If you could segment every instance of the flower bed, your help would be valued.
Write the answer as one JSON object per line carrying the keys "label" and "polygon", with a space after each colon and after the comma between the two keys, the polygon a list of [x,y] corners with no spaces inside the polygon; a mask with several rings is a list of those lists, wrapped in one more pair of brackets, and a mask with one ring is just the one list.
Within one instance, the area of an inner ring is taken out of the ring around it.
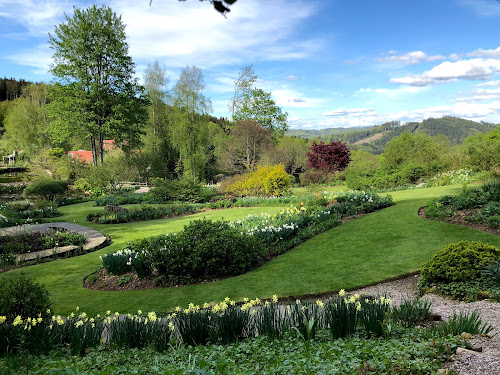
{"label": "flower bed", "polygon": [[45,222],[44,218],[51,218],[63,215],[58,210],[52,207],[47,207],[40,209],[30,209],[30,205],[28,202],[20,203],[0,205],[0,228],[15,226],[26,224],[40,223]]}
{"label": "flower bed", "polygon": [[50,232],[44,232],[22,233],[13,235],[9,235],[0,237],[0,267],[15,264],[17,255],[22,254],[71,245],[81,246],[85,243],[86,238],[83,234],[72,232],[67,232],[59,230],[54,230]]}
{"label": "flower bed", "polygon": [[113,212],[89,213],[86,220],[100,224],[112,224],[159,219],[176,216],[195,213],[199,207],[193,205],[179,204],[164,207],[157,208],[151,207],[141,207],[140,209],[128,210]]}
{"label": "flower bed", "polygon": [[341,224],[342,218],[356,215],[392,205],[392,198],[363,193],[350,193],[326,195],[319,199],[308,201],[300,205],[290,207],[273,216],[265,214],[251,215],[244,220],[233,222],[212,222],[205,220],[191,223],[177,234],[152,237],[130,243],[127,248],[113,254],[107,254],[102,257],[103,264],[109,273],[118,275],[135,271],[141,277],[156,276],[162,285],[179,285],[237,275],[246,272],[256,265],[281,254],[309,238]]}
{"label": "flower bed", "polygon": [[447,195],[434,200],[429,203],[426,208],[426,217],[433,219],[447,221],[452,221],[455,217],[459,216],[472,223],[481,223],[493,228],[500,228],[500,182],[485,183],[480,189],[469,189],[466,185],[461,193],[455,196]]}
{"label": "flower bed", "polygon": [[[430,304],[425,304],[417,300],[408,300],[400,307],[390,307],[391,300],[383,296],[373,297],[356,295],[348,296],[342,289],[337,296],[325,301],[319,300],[302,302],[298,300],[291,304],[280,304],[276,295],[269,301],[245,299],[242,305],[228,298],[218,303],[199,305],[189,304],[186,308],[177,307],[174,312],[161,316],[155,312],[143,313],[140,309],[134,314],[121,315],[108,310],[104,316],[90,317],[79,309],[65,317],[58,315],[50,316],[49,310],[32,317],[17,316],[10,319],[0,315],[0,333],[3,339],[0,343],[0,355],[17,352],[20,347],[32,353],[47,352],[62,345],[69,346],[73,355],[83,355],[91,348],[104,344],[116,348],[140,348],[151,346],[158,351],[170,350],[172,342],[180,342],[186,345],[228,344],[261,336],[281,340],[293,335],[308,343],[320,336],[330,340],[343,339],[353,336],[388,338],[397,334],[404,328],[408,330],[430,320]],[[435,329],[427,333],[428,338],[438,338],[440,333],[460,335],[462,326],[455,329]],[[473,316],[478,321],[472,334],[489,332],[491,327],[481,322],[478,316]]]}

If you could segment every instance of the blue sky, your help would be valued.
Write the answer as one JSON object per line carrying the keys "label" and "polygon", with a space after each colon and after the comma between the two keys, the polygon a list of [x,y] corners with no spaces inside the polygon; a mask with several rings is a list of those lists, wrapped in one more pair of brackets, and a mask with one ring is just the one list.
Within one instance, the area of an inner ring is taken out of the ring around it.
{"label": "blue sky", "polygon": [[419,121],[425,118],[449,115],[465,118],[500,123],[500,3],[495,0],[421,0],[417,1],[385,0],[238,0],[226,19],[216,12],[207,1],[153,0],[151,7],[148,0],[103,0],[99,2],[80,0],[0,0],[0,24],[3,30],[0,40],[0,75],[36,81],[50,81],[52,77],[47,71],[52,53],[48,46],[48,33],[64,20],[64,13],[71,15],[74,6],[81,8],[94,4],[105,4],[121,15],[126,27],[131,56],[136,64],[137,76],[142,80],[145,68],[156,60],[167,69],[172,87],[185,65],[195,65],[203,69],[207,86],[205,94],[212,99],[215,116],[230,116],[226,106],[233,89],[233,83],[241,67],[252,64],[259,78],[257,86],[271,92],[275,100],[289,115],[289,128],[309,128],[348,127],[380,124],[388,120]]}

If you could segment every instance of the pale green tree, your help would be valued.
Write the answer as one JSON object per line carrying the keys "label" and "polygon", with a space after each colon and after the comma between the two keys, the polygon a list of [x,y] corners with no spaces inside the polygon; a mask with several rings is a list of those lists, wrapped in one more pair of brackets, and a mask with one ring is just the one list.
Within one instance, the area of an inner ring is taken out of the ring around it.
{"label": "pale green tree", "polygon": [[117,145],[125,139],[130,147],[139,143],[142,129],[147,119],[145,108],[147,102],[143,96],[143,87],[139,85],[134,77],[134,64],[128,53],[128,45],[126,41],[125,26],[120,18],[107,6],[95,6],[85,9],[74,8],[73,16],[66,15],[66,21],[55,27],[54,33],[49,35],[49,44],[54,51],[52,64],[50,70],[56,80],[53,88],[50,92],[49,110],[53,121],[51,125],[54,140],[61,143],[70,138],[85,139],[91,146],[94,166],[104,163],[104,139],[114,139]]}
{"label": "pale green tree", "polygon": [[228,107],[230,111],[233,118],[234,118],[236,112],[240,110],[244,102],[246,97],[251,94],[252,89],[254,89],[254,85],[257,79],[257,76],[254,71],[252,65],[248,65],[241,68],[238,77],[234,82],[234,91],[233,96],[229,102]]}
{"label": "pale green tree", "polygon": [[31,156],[40,152],[40,150],[49,145],[49,140],[46,133],[49,122],[48,112],[46,107],[48,91],[48,86],[45,84],[32,84],[23,90],[22,97],[15,100],[10,105],[4,120],[5,128],[4,136],[10,148],[19,150],[22,149],[26,155]]}
{"label": "pale green tree", "polygon": [[172,91],[171,103],[173,107],[171,116],[172,120],[171,132],[173,145],[178,150],[180,155],[178,165],[178,171],[187,179],[193,181],[199,181],[203,175],[203,171],[206,160],[206,156],[204,152],[204,147],[207,142],[208,136],[208,118],[204,115],[210,113],[212,109],[211,101],[202,93],[205,88],[203,71],[195,66],[188,66],[183,68],[179,79]]}
{"label": "pale green tree", "polygon": [[134,161],[140,171],[141,178],[146,181],[152,177],[166,177],[170,175],[174,172],[178,154],[172,145],[169,112],[169,106],[167,105],[168,95],[168,87],[169,79],[165,68],[156,61],[145,70],[144,82],[144,86],[150,100],[150,104],[148,107],[148,119],[145,129],[145,133],[142,137],[142,141],[143,145],[139,151],[132,153]]}
{"label": "pale green tree", "polygon": [[281,109],[276,103],[272,97],[271,93],[263,90],[254,88],[244,95],[240,106],[237,108],[233,118],[236,121],[251,119],[256,121],[263,127],[270,130],[274,134],[282,135],[287,129],[287,118],[288,114]]}

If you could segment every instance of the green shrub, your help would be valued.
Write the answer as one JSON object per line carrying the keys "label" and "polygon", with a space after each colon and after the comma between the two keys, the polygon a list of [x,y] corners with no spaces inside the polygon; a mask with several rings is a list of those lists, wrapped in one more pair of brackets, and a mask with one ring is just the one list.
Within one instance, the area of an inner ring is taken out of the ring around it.
{"label": "green shrub", "polygon": [[32,184],[27,187],[24,191],[25,196],[35,196],[43,199],[52,201],[56,196],[61,195],[67,192],[68,188],[68,181],[49,179],[41,179],[36,181]]}
{"label": "green shrub", "polygon": [[486,266],[500,259],[500,249],[494,247],[480,242],[461,241],[455,244],[451,244],[436,253],[433,258],[424,264],[421,271],[422,279],[421,283],[424,285],[429,285],[433,283],[461,281],[468,281],[479,278],[482,270]]}
{"label": "green shrub", "polygon": [[43,285],[27,277],[23,276],[16,279],[0,279],[0,316],[4,316],[8,319],[13,319],[19,315],[23,317],[35,317],[39,314],[46,317],[47,311],[50,307],[49,293]]}
{"label": "green shrub", "polygon": [[227,222],[219,221],[213,222],[209,220],[195,220],[186,225],[182,231],[174,235],[167,235],[148,238],[129,244],[130,251],[139,253],[143,252],[159,275],[163,277],[163,283],[171,285],[183,284],[236,275],[246,272],[265,254],[264,246],[257,238],[243,234],[238,230],[230,226]]}
{"label": "green shrub", "polygon": [[221,186],[222,191],[226,194],[237,196],[281,196],[287,193],[293,182],[293,176],[287,174],[282,164],[278,164],[280,165],[259,167],[255,172],[247,173],[242,175],[238,175],[224,181]]}

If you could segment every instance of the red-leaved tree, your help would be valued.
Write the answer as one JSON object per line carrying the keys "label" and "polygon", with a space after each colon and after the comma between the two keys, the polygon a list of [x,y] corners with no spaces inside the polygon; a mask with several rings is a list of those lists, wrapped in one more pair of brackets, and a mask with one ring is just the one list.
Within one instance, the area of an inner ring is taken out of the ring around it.
{"label": "red-leaved tree", "polygon": [[348,165],[351,160],[349,148],[343,143],[339,141],[333,142],[326,144],[322,142],[318,145],[314,140],[309,149],[311,151],[307,153],[308,159],[308,164],[309,168],[320,170],[326,174],[336,171],[344,170]]}

